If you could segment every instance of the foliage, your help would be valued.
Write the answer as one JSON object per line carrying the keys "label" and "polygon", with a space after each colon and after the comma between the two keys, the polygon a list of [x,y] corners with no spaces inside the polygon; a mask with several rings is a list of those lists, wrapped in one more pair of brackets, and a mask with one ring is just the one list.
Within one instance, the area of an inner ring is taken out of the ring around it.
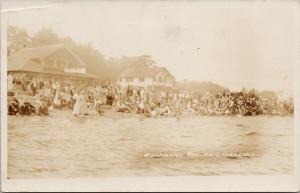
{"label": "foliage", "polygon": [[221,93],[227,89],[217,84],[211,82],[203,81],[183,81],[181,82],[177,82],[176,87],[176,88],[181,89],[187,90],[187,91],[202,95],[206,94],[208,92],[212,94],[216,94]]}
{"label": "foliage", "polygon": [[96,75],[103,80],[115,80],[118,74],[125,69],[129,67],[140,67],[138,66],[148,67],[153,66],[155,63],[150,55],[134,56],[132,57],[124,56],[117,58],[111,58],[107,59],[96,49],[90,44],[79,44],[74,41],[69,37],[63,38],[53,32],[53,30],[49,28],[44,28],[37,32],[33,37],[29,37],[25,30],[19,28],[15,26],[9,26],[8,33],[9,34],[8,55],[9,55],[25,47],[34,47],[55,44],[63,43],[66,47],[74,52],[86,64],[87,72]]}
{"label": "foliage", "polygon": [[8,45],[7,51],[7,55],[10,55],[29,45],[31,41],[30,37],[24,29],[18,28],[12,26],[8,26],[7,33],[7,47]]}

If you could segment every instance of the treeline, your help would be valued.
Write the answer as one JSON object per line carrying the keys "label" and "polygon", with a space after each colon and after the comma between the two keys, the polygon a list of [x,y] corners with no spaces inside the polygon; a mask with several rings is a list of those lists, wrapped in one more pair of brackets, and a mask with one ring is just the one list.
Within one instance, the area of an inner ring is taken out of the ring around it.
{"label": "treeline", "polygon": [[151,56],[147,55],[136,56],[130,57],[126,56],[115,58],[115,57],[107,59],[106,60],[105,56],[96,49],[90,44],[80,44],[74,41],[70,38],[60,37],[58,34],[54,33],[52,29],[48,28],[44,28],[39,31],[33,36],[29,36],[25,30],[15,26],[8,26],[8,44],[7,42],[8,47],[7,52],[8,56],[26,47],[33,47],[40,46],[63,43],[67,48],[71,50],[81,58],[86,64],[87,72],[97,75],[100,79],[105,80],[111,80],[115,79],[120,72],[127,68],[131,66],[151,66],[155,64]]}
{"label": "treeline", "polygon": [[[197,94],[204,95],[208,92],[213,95],[217,95],[224,92],[234,92],[229,90],[231,89],[222,86],[218,84],[212,82],[206,81],[178,81],[175,86],[179,89],[188,91],[188,92]],[[248,90],[246,88],[242,88],[240,92],[242,93],[246,93],[249,92],[254,93],[259,97],[266,97],[272,99],[278,99],[276,92],[268,90],[259,91],[254,89]]]}

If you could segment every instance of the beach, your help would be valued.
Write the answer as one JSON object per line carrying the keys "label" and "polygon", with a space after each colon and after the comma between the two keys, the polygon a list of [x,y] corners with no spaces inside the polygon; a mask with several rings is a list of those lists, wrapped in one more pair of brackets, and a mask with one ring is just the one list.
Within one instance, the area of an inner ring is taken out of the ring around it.
{"label": "beach", "polygon": [[258,116],[244,117],[222,116],[194,116],[158,118],[143,118],[122,113],[108,114],[101,116],[84,116],[74,117],[70,111],[57,111],[51,113],[51,117],[25,116],[8,116],[8,178],[65,178],[98,177],[141,176],[183,176],[246,175],[276,175],[291,174],[293,170],[293,116]]}

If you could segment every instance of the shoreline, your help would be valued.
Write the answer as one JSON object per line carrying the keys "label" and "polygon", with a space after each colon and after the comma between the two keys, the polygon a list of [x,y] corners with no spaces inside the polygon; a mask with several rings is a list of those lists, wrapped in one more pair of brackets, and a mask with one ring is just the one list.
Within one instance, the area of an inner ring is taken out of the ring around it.
{"label": "shoreline", "polygon": [[42,118],[43,117],[54,118],[58,117],[62,114],[66,115],[68,112],[67,116],[71,116],[73,118],[88,118],[92,117],[95,118],[95,117],[99,118],[124,119],[128,118],[149,119],[166,119],[173,118],[177,119],[186,118],[205,118],[209,117],[214,118],[218,117],[231,118],[239,118],[260,117],[294,117],[294,114],[278,115],[280,114],[271,115],[273,114],[265,114],[249,116],[235,115],[213,115],[193,114],[189,114],[162,116],[152,116],[148,117],[143,114],[137,114],[134,112],[126,113],[120,112],[116,112],[111,110],[107,110],[107,108],[102,115],[93,114],[79,115],[75,116],[73,115],[71,110],[65,109],[59,110],[61,109],[56,109],[49,111],[50,115],[48,116],[44,116],[32,115],[28,116],[12,115],[7,115],[10,120],[14,117],[18,117],[18,118],[22,117],[26,118],[27,117],[38,117]]}

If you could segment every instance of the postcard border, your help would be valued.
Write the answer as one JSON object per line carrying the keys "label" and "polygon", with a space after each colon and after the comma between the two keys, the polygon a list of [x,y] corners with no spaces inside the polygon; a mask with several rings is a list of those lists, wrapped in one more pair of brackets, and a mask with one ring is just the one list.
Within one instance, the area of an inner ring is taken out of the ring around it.
{"label": "postcard border", "polygon": [[295,57],[298,62],[295,64],[294,81],[294,102],[295,106],[294,123],[294,156],[294,174],[290,175],[276,176],[272,175],[260,176],[206,176],[192,177],[188,176],[184,177],[141,177],[107,178],[58,179],[7,179],[7,94],[6,96],[7,87],[6,83],[7,77],[7,59],[6,55],[7,51],[6,45],[7,19],[6,14],[1,13],[1,189],[5,192],[14,192],[25,191],[36,192],[34,191],[44,192],[71,191],[69,192],[80,191],[94,192],[97,191],[300,191],[300,170],[299,165],[300,161],[299,157],[300,153],[300,138],[299,140],[300,130],[299,124],[300,116],[300,78],[299,74],[300,70],[300,19],[299,15],[300,5],[299,1],[291,1],[295,3],[295,8],[299,19],[295,33],[298,44]]}

